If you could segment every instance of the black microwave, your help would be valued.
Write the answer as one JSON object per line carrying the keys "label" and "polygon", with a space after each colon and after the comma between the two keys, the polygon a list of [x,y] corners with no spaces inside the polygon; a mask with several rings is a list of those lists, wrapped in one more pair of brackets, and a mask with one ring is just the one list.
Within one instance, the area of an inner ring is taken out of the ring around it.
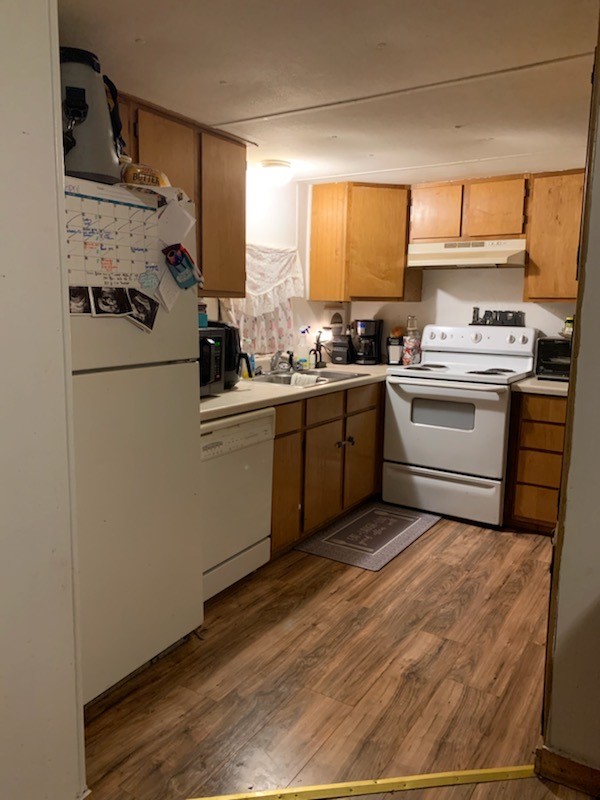
{"label": "black microwave", "polygon": [[199,363],[200,397],[219,394],[224,391],[225,330],[221,328],[204,327],[198,329],[199,335]]}
{"label": "black microwave", "polygon": [[570,376],[571,356],[571,340],[564,338],[545,337],[537,339],[536,350],[535,371],[538,378],[543,379],[563,381],[568,381]]}

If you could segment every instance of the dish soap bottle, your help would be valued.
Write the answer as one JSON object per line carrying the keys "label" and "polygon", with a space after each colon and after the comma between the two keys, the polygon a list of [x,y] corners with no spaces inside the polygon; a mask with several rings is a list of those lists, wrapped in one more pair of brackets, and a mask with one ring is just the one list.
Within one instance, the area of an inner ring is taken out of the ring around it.
{"label": "dish soap bottle", "polygon": [[407,365],[418,364],[421,359],[421,333],[417,325],[417,320],[416,316],[408,316],[407,321],[407,329],[404,338],[404,344],[402,356],[402,365]]}

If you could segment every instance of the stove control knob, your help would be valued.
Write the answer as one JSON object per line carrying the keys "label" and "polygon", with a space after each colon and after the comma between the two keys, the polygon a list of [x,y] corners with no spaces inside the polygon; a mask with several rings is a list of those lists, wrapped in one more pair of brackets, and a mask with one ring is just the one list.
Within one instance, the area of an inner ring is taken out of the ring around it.
{"label": "stove control knob", "polygon": [[519,343],[524,345],[527,344],[529,340],[527,336],[525,335],[521,335],[521,336],[519,339]]}
{"label": "stove control knob", "polygon": [[514,335],[511,334],[507,336],[507,340],[506,340],[508,344],[513,344],[516,340]]}
{"label": "stove control knob", "polygon": [[441,332],[440,337],[441,340],[445,340],[447,338],[447,334],[445,332]]}
{"label": "stove control knob", "polygon": [[435,331],[431,330],[429,334],[429,339],[433,340],[434,339],[436,338],[436,334]]}
{"label": "stove control knob", "polygon": [[473,334],[472,334],[471,338],[474,343],[477,343],[481,341],[482,339],[482,334],[478,332]]}

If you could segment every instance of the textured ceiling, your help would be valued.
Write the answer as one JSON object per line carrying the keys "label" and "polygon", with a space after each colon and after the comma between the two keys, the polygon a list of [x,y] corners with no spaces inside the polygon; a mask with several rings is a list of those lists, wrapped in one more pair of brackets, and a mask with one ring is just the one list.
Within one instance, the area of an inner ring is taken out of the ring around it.
{"label": "textured ceiling", "polygon": [[104,69],[122,90],[256,142],[249,150],[249,161],[280,157],[294,161],[299,178],[318,179],[347,175],[382,181],[411,181],[573,167],[584,164],[592,56],[597,30],[598,0],[170,0],[59,0],[61,43],[96,51]]}

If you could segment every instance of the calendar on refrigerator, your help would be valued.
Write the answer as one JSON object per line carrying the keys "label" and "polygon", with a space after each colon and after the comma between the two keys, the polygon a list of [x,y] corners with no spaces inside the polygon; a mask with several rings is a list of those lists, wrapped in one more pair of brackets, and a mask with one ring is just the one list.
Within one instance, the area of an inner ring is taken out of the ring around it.
{"label": "calendar on refrigerator", "polygon": [[159,197],[155,194],[134,188],[101,184],[69,177],[65,183],[66,253],[69,286],[96,287],[135,288],[152,295],[160,282],[165,269],[158,232]]}

